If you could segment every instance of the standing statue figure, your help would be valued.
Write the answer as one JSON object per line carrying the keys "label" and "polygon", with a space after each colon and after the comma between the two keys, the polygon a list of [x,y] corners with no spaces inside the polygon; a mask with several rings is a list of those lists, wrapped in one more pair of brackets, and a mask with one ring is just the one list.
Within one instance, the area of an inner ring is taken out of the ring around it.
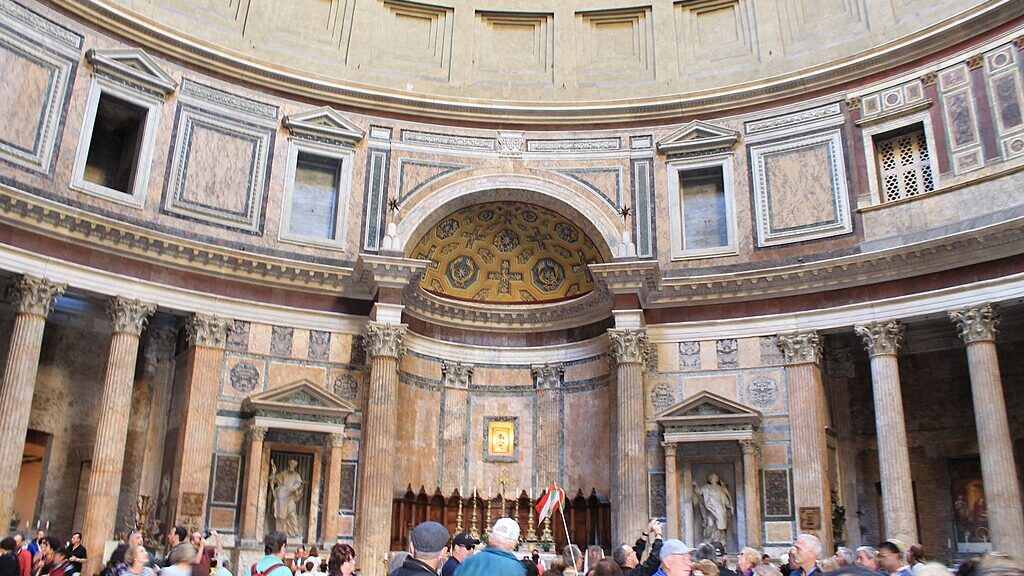
{"label": "standing statue figure", "polygon": [[721,482],[716,473],[710,473],[707,478],[707,483],[702,486],[693,485],[695,500],[699,507],[702,518],[702,537],[705,542],[716,541],[726,543],[730,520],[734,510],[732,498],[726,485]]}
{"label": "standing statue figure", "polygon": [[302,533],[298,513],[298,503],[301,496],[303,481],[297,470],[298,461],[290,458],[287,469],[278,471],[275,463],[271,460],[270,485],[274,500],[275,529],[283,532],[291,537],[301,537]]}

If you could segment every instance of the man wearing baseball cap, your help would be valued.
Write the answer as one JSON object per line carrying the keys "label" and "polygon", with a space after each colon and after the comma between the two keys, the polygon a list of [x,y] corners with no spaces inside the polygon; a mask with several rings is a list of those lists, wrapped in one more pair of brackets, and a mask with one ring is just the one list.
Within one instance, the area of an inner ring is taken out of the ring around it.
{"label": "man wearing baseball cap", "polygon": [[463,561],[474,553],[480,541],[473,538],[468,532],[460,532],[453,537],[451,544],[451,555],[443,567],[441,572],[441,576],[453,576],[454,572]]}
{"label": "man wearing baseball cap", "polygon": [[436,522],[428,521],[418,525],[411,531],[411,542],[413,549],[413,555],[406,559],[400,568],[395,572],[393,576],[408,576],[427,575],[436,576],[440,563],[441,554],[448,542],[450,535],[447,529],[442,525]]}
{"label": "man wearing baseball cap", "polygon": [[466,558],[454,572],[454,576],[525,576],[525,569],[513,552],[518,544],[520,529],[518,523],[511,518],[499,518],[492,528],[488,543],[488,547],[479,553]]}
{"label": "man wearing baseball cap", "polygon": [[689,576],[691,573],[694,549],[677,539],[669,539],[664,541],[660,551],[661,565],[658,571],[652,576]]}

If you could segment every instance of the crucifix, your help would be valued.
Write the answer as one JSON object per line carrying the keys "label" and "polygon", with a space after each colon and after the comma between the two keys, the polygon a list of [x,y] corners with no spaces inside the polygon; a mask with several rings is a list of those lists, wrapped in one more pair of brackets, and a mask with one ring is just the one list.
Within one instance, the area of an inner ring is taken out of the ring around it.
{"label": "crucifix", "polygon": [[520,273],[510,271],[510,260],[502,260],[499,272],[489,272],[487,276],[489,280],[495,280],[499,282],[498,294],[510,294],[510,285],[512,281],[522,281],[524,276]]}
{"label": "crucifix", "polygon": [[493,480],[501,486],[501,491],[500,493],[502,506],[501,511],[503,517],[505,513],[505,492],[508,486],[513,480],[507,476],[507,471],[503,469],[499,475]]}

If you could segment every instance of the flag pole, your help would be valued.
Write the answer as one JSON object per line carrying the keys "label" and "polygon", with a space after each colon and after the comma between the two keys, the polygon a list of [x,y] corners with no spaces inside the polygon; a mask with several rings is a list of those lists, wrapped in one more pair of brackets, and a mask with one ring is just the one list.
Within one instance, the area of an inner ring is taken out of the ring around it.
{"label": "flag pole", "polygon": [[564,513],[564,498],[563,501],[559,506],[559,511],[563,521],[563,526],[566,533],[567,541],[573,563],[573,570],[576,571],[576,561],[568,528]]}

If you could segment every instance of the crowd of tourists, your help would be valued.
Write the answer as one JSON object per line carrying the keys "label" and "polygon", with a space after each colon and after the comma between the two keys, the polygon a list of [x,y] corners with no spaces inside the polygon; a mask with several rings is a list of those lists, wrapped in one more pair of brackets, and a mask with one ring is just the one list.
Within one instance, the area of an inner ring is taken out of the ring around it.
{"label": "crowd of tourists", "polygon": [[[516,553],[520,543],[520,524],[511,518],[501,518],[489,529],[486,546],[466,531],[452,536],[444,525],[426,521],[412,528],[409,551],[392,554],[386,571],[391,576],[825,576],[1024,576],[1022,566],[1004,554],[992,553],[966,560],[954,570],[926,559],[923,547],[889,539],[876,546],[838,547],[833,555],[825,557],[821,541],[811,534],[800,535],[787,553],[777,559],[746,546],[732,559],[721,542],[704,542],[694,548],[675,538],[664,539],[661,523],[653,520],[632,545],[625,544],[615,548],[609,558],[598,545],[583,550],[573,543],[565,546],[559,556],[542,555],[535,549],[526,555]],[[321,576],[350,576],[358,573],[356,551],[349,544],[335,543],[324,560],[316,548],[288,550],[286,534],[277,530],[264,537],[264,556],[245,574],[234,574],[217,532],[190,532],[178,525],[166,535],[166,555],[159,560],[144,545],[142,533],[130,531],[112,553],[99,576]],[[74,533],[68,541],[60,541],[40,530],[32,541],[19,534],[0,540],[0,576],[78,576],[89,557],[80,533]]]}

